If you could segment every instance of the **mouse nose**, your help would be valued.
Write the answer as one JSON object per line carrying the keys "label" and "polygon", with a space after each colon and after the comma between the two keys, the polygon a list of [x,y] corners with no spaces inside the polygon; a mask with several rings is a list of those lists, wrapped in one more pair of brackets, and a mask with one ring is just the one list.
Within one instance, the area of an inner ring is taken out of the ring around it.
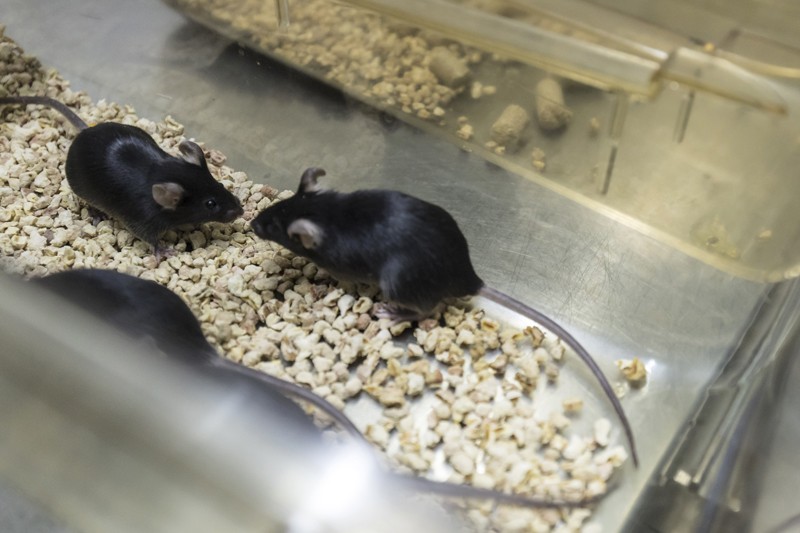
{"label": "mouse nose", "polygon": [[227,210],[224,214],[225,221],[230,222],[241,216],[245,212],[241,206],[236,206],[238,207],[232,208]]}

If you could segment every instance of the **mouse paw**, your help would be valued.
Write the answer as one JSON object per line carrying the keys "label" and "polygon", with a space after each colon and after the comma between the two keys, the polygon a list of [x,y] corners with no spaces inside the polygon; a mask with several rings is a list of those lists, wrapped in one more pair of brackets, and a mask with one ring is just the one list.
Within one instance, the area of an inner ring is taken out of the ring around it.
{"label": "mouse paw", "polygon": [[101,222],[109,218],[107,214],[100,210],[96,208],[91,206],[87,206],[87,211],[92,220],[92,225],[97,226]]}
{"label": "mouse paw", "polygon": [[174,256],[176,253],[175,249],[159,246],[155,247],[154,255],[156,259],[158,265],[164,259]]}
{"label": "mouse paw", "polygon": [[427,315],[418,312],[393,303],[383,303],[376,303],[373,308],[375,316],[380,319],[390,319],[394,325],[404,321],[409,321],[414,322],[426,318]]}

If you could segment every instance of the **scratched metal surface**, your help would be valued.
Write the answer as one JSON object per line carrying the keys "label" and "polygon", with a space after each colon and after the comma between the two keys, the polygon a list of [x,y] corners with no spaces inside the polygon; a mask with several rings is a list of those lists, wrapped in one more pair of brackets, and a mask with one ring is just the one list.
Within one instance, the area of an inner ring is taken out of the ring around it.
{"label": "scratched metal surface", "polygon": [[295,188],[302,169],[313,164],[328,169],[327,183],[341,189],[380,186],[404,190],[444,206],[456,217],[470,242],[476,269],[488,283],[552,315],[586,345],[608,375],[616,376],[613,359],[638,356],[647,360],[651,375],[648,386],[622,400],[638,437],[642,466],[638,472],[627,466],[620,488],[597,511],[608,532],[618,528],[675,432],[689,413],[704,384],[740,336],[767,286],[735,279],[537,185],[491,165],[442,140],[380,116],[319,83],[248,52],[185,19],[156,0],[3,0],[0,4],[0,21],[7,26],[6,33],[46,64],[60,70],[76,90],[87,90],[92,97],[133,104],[141,116],[159,118],[169,113],[186,125],[189,134],[226,153],[231,166],[280,188]]}

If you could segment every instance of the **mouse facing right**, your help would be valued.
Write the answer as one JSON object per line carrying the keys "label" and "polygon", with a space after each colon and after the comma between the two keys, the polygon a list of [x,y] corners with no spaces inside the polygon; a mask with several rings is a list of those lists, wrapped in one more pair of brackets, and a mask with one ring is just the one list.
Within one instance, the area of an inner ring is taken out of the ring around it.
{"label": "mouse facing right", "polygon": [[[39,286],[56,294],[108,323],[134,339],[145,341],[161,356],[171,357],[190,365],[200,366],[208,370],[208,375],[226,386],[239,389],[256,402],[256,406],[273,411],[278,410],[277,415],[304,430],[311,436],[315,428],[303,411],[286,397],[312,405],[330,418],[359,443],[368,444],[365,438],[349,418],[325,399],[301,386],[241,365],[220,356],[208,342],[193,312],[176,293],[158,283],[111,270],[93,269],[74,269],[31,279],[29,283]],[[598,502],[604,495],[576,501],[548,500],[473,486],[434,481],[412,475],[392,474],[393,478],[411,490],[454,498],[474,500],[488,500],[504,504],[535,508],[561,508],[584,507]]]}
{"label": "mouse facing right", "polygon": [[313,167],[304,170],[296,194],[264,209],[251,222],[251,227],[260,238],[278,243],[296,254],[310,259],[337,279],[378,285],[389,304],[378,309],[377,315],[395,320],[416,320],[430,315],[444,300],[479,294],[542,325],[566,343],[589,368],[598,381],[623,425],[634,465],[638,467],[638,457],[632,430],[621,404],[605,375],[585,348],[568,332],[549,317],[514,298],[488,286],[477,275],[472,264],[467,241],[453,217],[443,208],[410,195],[390,190],[364,189],[346,193],[323,189],[317,181],[326,172],[322,169]]}
{"label": "mouse facing right", "polygon": [[66,178],[73,192],[90,206],[96,214],[104,214],[118,220],[138,238],[150,244],[159,258],[169,254],[167,249],[159,245],[159,238],[166,231],[180,225],[210,222],[231,222],[243,214],[243,209],[238,199],[211,175],[202,148],[192,141],[184,140],[179,146],[182,157],[175,157],[162,150],[149,134],[136,126],[107,122],[90,127],[69,107],[53,98],[36,96],[0,96],[0,105],[43,105],[58,110],[79,132],[69,148],[66,160]]}

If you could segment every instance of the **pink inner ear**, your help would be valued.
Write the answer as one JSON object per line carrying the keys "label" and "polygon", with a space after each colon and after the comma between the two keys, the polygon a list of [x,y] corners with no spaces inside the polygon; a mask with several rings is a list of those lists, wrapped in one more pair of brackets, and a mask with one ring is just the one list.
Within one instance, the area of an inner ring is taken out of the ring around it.
{"label": "pink inner ear", "polygon": [[167,182],[165,183],[157,183],[152,186],[152,191],[153,199],[163,208],[167,210],[174,210],[182,199],[184,192],[183,186],[173,182]]}
{"label": "pink inner ear", "polygon": [[287,233],[290,238],[298,238],[305,249],[316,249],[322,242],[324,236],[321,228],[316,224],[307,219],[297,219],[288,226]]}

